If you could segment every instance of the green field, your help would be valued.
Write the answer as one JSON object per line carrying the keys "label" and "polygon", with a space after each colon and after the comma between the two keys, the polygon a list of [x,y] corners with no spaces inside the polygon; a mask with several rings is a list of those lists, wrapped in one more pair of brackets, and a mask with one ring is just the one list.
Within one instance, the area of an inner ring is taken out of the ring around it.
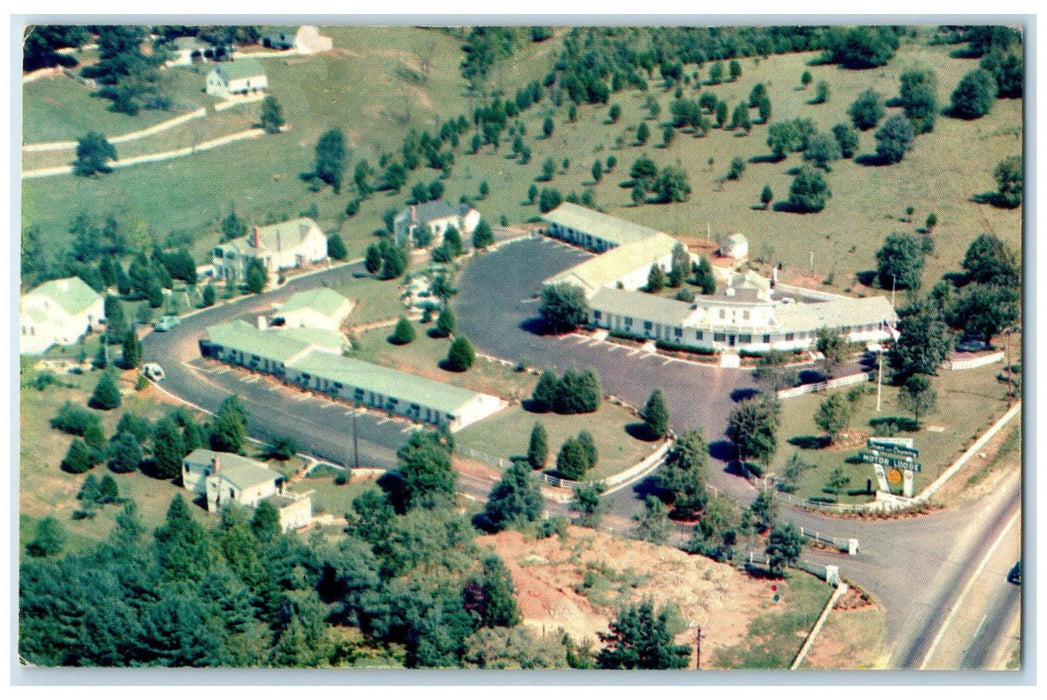
{"label": "green field", "polygon": [[526,456],[530,434],[536,421],[542,423],[547,430],[549,450],[548,471],[555,470],[556,453],[567,438],[576,436],[582,430],[589,430],[594,436],[599,458],[596,467],[586,474],[586,479],[599,480],[616,474],[638,463],[655,448],[656,444],[632,437],[626,430],[626,426],[639,423],[639,419],[628,409],[604,401],[595,413],[574,415],[560,415],[553,413],[532,413],[517,405],[463,429],[455,436],[460,444],[495,456],[509,459]]}
{"label": "green field", "polygon": [[[454,372],[443,369],[440,365],[447,355],[453,339],[431,337],[427,332],[434,325],[411,322],[416,332],[416,339],[407,345],[395,345],[388,341],[394,330],[393,325],[374,328],[357,335],[359,347],[351,356],[366,361],[387,366],[438,381],[518,401],[529,398],[537,381],[535,375],[515,372],[514,368],[478,357],[472,367],[464,372]],[[350,323],[357,323],[350,314]]]}
{"label": "green field", "polygon": [[[916,433],[902,433],[898,436],[913,437],[915,446],[920,452],[922,471],[915,474],[914,485],[916,494],[932,482],[995,420],[1006,410],[1003,384],[995,380],[1002,366],[998,364],[969,370],[957,371],[940,370],[932,385],[938,392],[938,411],[921,419],[922,429]],[[864,438],[859,449],[807,449],[788,443],[790,439],[801,437],[819,438],[821,433],[814,423],[813,416],[828,394],[816,393],[783,401],[783,423],[779,432],[779,446],[768,472],[781,475],[786,461],[795,452],[814,468],[804,471],[797,483],[798,488],[794,495],[801,498],[830,497],[842,502],[863,502],[871,499],[868,495],[847,495],[846,490],[864,489],[868,478],[876,489],[876,480],[872,465],[859,462],[849,463],[864,446]],[[881,416],[907,416],[897,405],[898,388],[884,385],[881,412],[876,412],[875,384],[869,384],[851,419],[850,428],[871,435],[870,419]],[[839,466],[852,481],[838,494],[829,494],[824,491],[829,472]],[[838,390],[846,395],[849,388]]]}
{"label": "green field", "polygon": [[[659,101],[663,122],[673,96],[654,81],[647,93],[632,89],[611,96],[623,109],[617,124],[607,124],[607,107],[580,105],[576,122],[567,123],[567,104],[555,109],[547,98],[522,115],[533,160],[526,166],[508,158],[508,139],[496,152],[489,146],[470,156],[465,134],[444,197],[474,196],[485,179],[492,193],[478,205],[487,218],[523,222],[538,214],[537,207],[524,204],[526,192],[548,157],[560,166],[549,186],[578,193],[590,182],[593,159],[615,155],[620,165],[593,188],[596,204],[612,214],[694,238],[740,231],[750,237],[752,256],[785,263],[785,279],[807,269],[813,251],[818,282],[832,272],[837,289],[854,288],[854,274],[874,267],[874,254],[888,233],[916,228],[932,210],[938,215],[934,255],[927,261],[926,282],[957,266],[969,242],[989,230],[1017,248],[1021,241],[1021,210],[1001,210],[969,201],[972,195],[993,189],[992,169],[1005,156],[1022,151],[1022,100],[997,100],[990,114],[972,123],[940,116],[934,132],[918,137],[915,150],[900,164],[877,168],[839,160],[827,178],[834,195],[823,212],[810,216],[752,209],[766,183],[779,201],[787,196],[791,170],[801,162],[797,153],[780,163],[750,162],[740,181],[719,184],[733,156],[749,159],[767,155],[766,125],[755,125],[747,137],[715,128],[704,139],[680,132],[668,149],[661,148],[660,124],[652,123],[652,138],[645,147],[632,146],[634,129],[646,113],[642,102],[649,92]],[[456,68],[461,59],[458,40],[440,29],[343,27],[333,29],[336,51],[324,56],[264,59],[273,93],[283,104],[290,132],[168,162],[137,166],[90,181],[65,176],[24,182],[24,222],[40,224],[50,240],[64,241],[69,221],[82,209],[99,212],[121,207],[161,236],[173,228],[188,228],[196,238],[198,254],[215,242],[217,217],[233,203],[253,220],[296,215],[315,203],[326,230],[341,230],[353,255],[362,251],[387,208],[401,208],[414,181],[432,182],[440,173],[423,167],[412,173],[402,195],[379,193],[365,201],[358,216],[344,221],[343,209],[351,194],[311,193],[297,175],[311,166],[316,139],[327,127],[341,126],[351,146],[350,165],[365,157],[375,166],[380,152],[395,149],[406,130],[431,128],[438,120],[470,112],[474,105]],[[806,66],[815,54],[795,54],[742,60],[743,75],[737,82],[702,87],[732,105],[745,98],[756,81],[766,83],[773,107],[771,122],[802,116],[812,118],[821,130],[847,120],[846,108],[868,86],[890,97],[897,93],[898,75],[912,65],[928,66],[937,72],[939,101],[943,106],[962,75],[976,66],[976,60],[949,58],[950,46],[929,46],[907,40],[887,67],[856,72],[830,65]],[[688,203],[632,207],[624,182],[631,162],[645,152],[661,166],[678,163],[688,171],[693,192]],[[495,81],[508,91],[548,72],[560,45],[558,39],[530,47],[495,69]],[[827,104],[808,105],[813,89],[799,90],[799,75],[806,69],[831,86]],[[552,115],[557,128],[550,139],[538,138],[544,117]],[[874,151],[872,134],[861,135],[859,154]],[[909,205],[915,207],[914,223],[900,221]]]}

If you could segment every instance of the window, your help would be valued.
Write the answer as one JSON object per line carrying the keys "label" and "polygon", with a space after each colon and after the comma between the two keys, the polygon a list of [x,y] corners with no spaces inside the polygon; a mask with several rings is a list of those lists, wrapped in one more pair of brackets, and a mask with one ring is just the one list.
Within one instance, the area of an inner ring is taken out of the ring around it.
{"label": "window", "polygon": [[762,342],[768,345],[771,341],[771,337],[769,334],[764,334]]}
{"label": "window", "polygon": [[743,320],[750,320],[750,313],[748,310],[744,310],[746,311],[743,311]]}
{"label": "window", "polygon": [[785,336],[785,341],[793,341],[795,338],[795,334],[793,333],[786,333]]}
{"label": "window", "polygon": [[747,344],[752,342],[752,334],[740,334],[738,339],[739,343],[743,344]]}
{"label": "window", "polygon": [[720,309],[719,312],[719,318],[722,320],[726,318],[726,312],[724,309]]}
{"label": "window", "polygon": [[683,332],[682,328],[678,327],[674,329],[674,334],[676,338],[682,338]]}
{"label": "window", "polygon": [[701,330],[697,330],[699,331],[696,331],[696,340],[702,340],[703,338],[703,333]]}
{"label": "window", "polygon": [[651,331],[653,326],[652,322],[648,321],[644,321],[643,326],[645,332],[647,332]]}
{"label": "window", "polygon": [[724,342],[726,339],[726,334],[722,333],[714,333],[714,337],[713,338],[714,342]]}
{"label": "window", "polygon": [[598,310],[594,310],[593,315],[595,320],[600,320],[602,317],[602,312]]}
{"label": "window", "polygon": [[624,322],[626,326],[631,326],[632,322],[632,317],[624,317]]}
{"label": "window", "polygon": [[850,333],[852,329],[852,327],[848,325],[849,326],[843,326],[841,330],[842,333],[847,334],[845,333]]}

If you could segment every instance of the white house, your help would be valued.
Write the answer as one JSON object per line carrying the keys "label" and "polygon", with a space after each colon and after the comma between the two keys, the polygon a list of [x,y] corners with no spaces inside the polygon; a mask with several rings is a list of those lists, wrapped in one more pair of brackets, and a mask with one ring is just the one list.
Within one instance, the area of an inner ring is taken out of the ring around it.
{"label": "white house", "polygon": [[282,271],[320,262],[327,258],[327,237],[312,218],[304,217],[261,227],[256,226],[245,236],[216,246],[213,251],[213,266],[216,279],[244,280],[249,266],[253,260],[259,260],[271,276]]}
{"label": "white house", "polygon": [[47,281],[24,295],[21,300],[20,321],[20,353],[25,354],[41,354],[54,344],[68,345],[74,343],[96,325],[104,321],[104,298],[78,277]]}
{"label": "white house", "polygon": [[354,302],[329,288],[323,287],[318,289],[300,292],[293,295],[279,308],[276,318],[282,318],[284,328],[316,328],[337,331],[345,317],[353,310]]}
{"label": "white house", "polygon": [[280,514],[280,524],[284,532],[309,525],[312,521],[311,500],[308,496],[300,496],[288,490],[285,477],[269,469],[266,465],[236,454],[216,452],[204,449],[196,449],[183,459],[182,479],[184,487],[193,493],[206,496],[208,512],[217,513],[232,502],[247,507],[254,508],[264,501],[272,503]]}
{"label": "white house", "polygon": [[410,206],[399,213],[394,219],[394,231],[398,245],[413,247],[417,245],[417,235],[420,230],[427,230],[431,239],[426,245],[439,245],[447,228],[454,225],[464,237],[471,235],[480,221],[481,215],[477,210],[464,203],[455,208],[442,199]]}
{"label": "white house", "polygon": [[234,61],[218,63],[208,74],[206,80],[206,94],[222,97],[230,97],[236,95],[246,95],[268,90],[268,84],[267,77],[258,61],[250,58],[241,58]]}
{"label": "white house", "polygon": [[[800,350],[814,346],[820,328],[829,328],[855,342],[886,341],[898,319],[888,299],[880,296],[859,299],[776,284],[754,273],[714,267],[718,285],[715,295],[699,295],[691,302],[634,291],[645,285],[653,263],[669,269],[672,251],[678,241],[667,234],[572,204],[564,204],[545,215],[548,234],[598,252],[596,256],[545,280],[544,284],[571,283],[584,290],[590,309],[587,324],[627,336],[652,339],[674,346],[714,352],[765,352],[771,349]],[[748,254],[748,242],[742,234],[732,234],[723,241],[724,253],[744,257]]]}

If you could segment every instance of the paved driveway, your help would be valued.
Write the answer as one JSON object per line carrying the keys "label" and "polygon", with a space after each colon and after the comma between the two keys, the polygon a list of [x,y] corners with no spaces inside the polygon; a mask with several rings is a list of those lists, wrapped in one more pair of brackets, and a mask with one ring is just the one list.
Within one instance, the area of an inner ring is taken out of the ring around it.
{"label": "paved driveway", "polygon": [[634,406],[641,407],[655,387],[662,389],[671,413],[674,428],[678,431],[700,427],[709,441],[722,440],[735,391],[753,386],[749,371],[730,370],[640,353],[619,344],[596,341],[581,335],[556,336],[543,334],[537,299],[544,279],[585,259],[591,254],[546,238],[528,238],[509,243],[497,250],[475,258],[464,269],[458,281],[459,294],[452,301],[458,320],[458,333],[467,336],[479,351],[514,361],[524,359],[538,366],[557,370],[593,368],[598,372],[605,392],[620,397]]}
{"label": "paved driveway", "polygon": [[[307,393],[276,388],[277,384],[260,377],[256,379],[221,364],[201,361],[198,341],[205,337],[208,326],[240,319],[254,324],[259,314],[270,312],[272,304],[284,302],[292,293],[321,287],[323,283],[361,272],[359,264],[331,269],[305,278],[293,279],[279,290],[207,309],[183,319],[179,325],[167,332],[152,332],[143,339],[144,361],[161,363],[166,375],[160,387],[180,398],[213,412],[228,395],[237,394],[250,413],[249,434],[264,441],[278,436],[293,436],[303,450],[318,457],[342,464],[354,464],[353,418],[347,406],[309,397]],[[356,423],[361,466],[396,467],[395,450],[407,439],[406,424],[369,414],[358,416]]]}

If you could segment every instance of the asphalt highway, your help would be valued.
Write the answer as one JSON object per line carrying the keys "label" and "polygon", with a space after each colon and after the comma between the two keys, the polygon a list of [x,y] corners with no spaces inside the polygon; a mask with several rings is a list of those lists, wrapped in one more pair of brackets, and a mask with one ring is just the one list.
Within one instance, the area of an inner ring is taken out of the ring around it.
{"label": "asphalt highway", "polygon": [[[578,336],[544,336],[539,330],[535,297],[544,278],[585,258],[588,254],[545,240],[523,239],[469,261],[458,281],[459,293],[454,302],[460,334],[468,336],[479,352],[561,370],[571,367],[596,367],[605,391],[639,407],[656,386],[663,388],[676,430],[700,427],[711,444],[714,468],[709,484],[747,504],[758,492],[749,482],[728,471],[723,433],[731,406],[752,387],[751,373],[633,354],[623,347]],[[840,565],[841,574],[872,594],[885,610],[889,668],[919,668],[982,559],[1020,505],[1020,475],[1016,472],[997,493],[980,501],[918,517],[887,520],[834,518],[783,506],[783,519],[837,538],[857,537],[861,544],[859,556],[812,550],[804,556],[815,562]],[[304,451],[341,464],[353,464],[353,419],[352,410],[223,366],[201,360],[198,345],[208,326],[241,318],[251,322],[295,292],[315,288],[339,276],[363,272],[358,262],[290,280],[281,289],[200,311],[166,333],[150,332],[143,341],[146,361],[161,363],[167,375],[160,387],[176,397],[213,412],[230,392],[239,395],[248,408],[250,436],[263,440],[285,435],[294,437]],[[361,466],[395,467],[395,450],[409,434],[410,426],[372,413],[355,417]],[[1016,593],[1004,586],[1002,594],[990,596],[985,622],[975,633],[964,663],[982,664],[998,653],[999,630],[1014,623]],[[645,480],[607,496],[608,522],[617,532],[628,529],[650,482]],[[483,501],[492,485],[486,478],[467,476],[460,481],[466,497]],[[550,504],[550,513],[566,512],[565,506]]]}

